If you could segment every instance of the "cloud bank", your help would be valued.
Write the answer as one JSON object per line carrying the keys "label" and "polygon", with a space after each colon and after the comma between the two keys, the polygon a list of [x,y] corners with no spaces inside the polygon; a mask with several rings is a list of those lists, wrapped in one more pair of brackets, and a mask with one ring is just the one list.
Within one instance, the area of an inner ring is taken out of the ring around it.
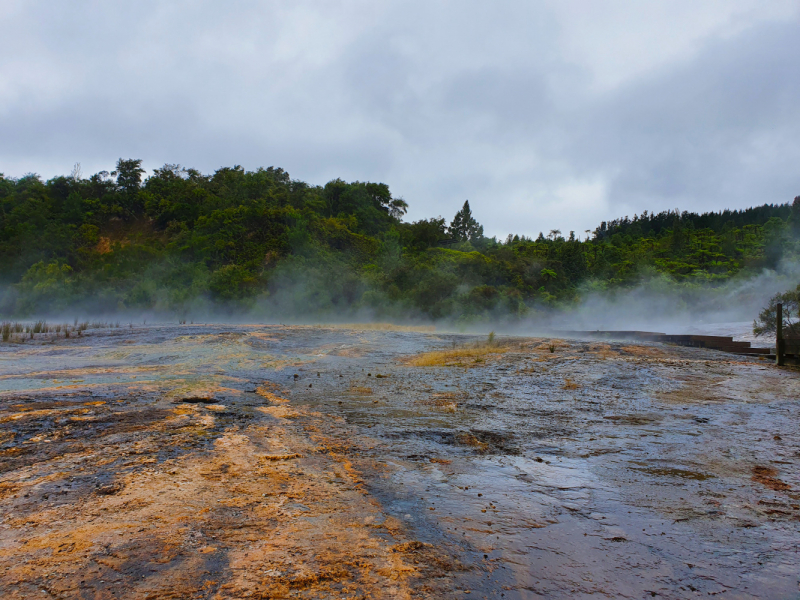
{"label": "cloud bank", "polygon": [[143,158],[149,169],[176,162],[208,172],[223,166],[282,166],[299,179],[322,184],[333,177],[386,182],[411,204],[410,219],[439,215],[451,217],[467,197],[489,235],[593,229],[602,219],[672,208],[700,211],[788,201],[800,193],[800,35],[800,9],[795,1],[634,2],[579,0],[572,2],[369,2],[172,1],[125,4],[83,0],[69,3],[0,0],[0,171],[13,177],[36,171],[45,177],[69,173],[74,162],[81,162],[84,174],[111,168],[119,156]]}

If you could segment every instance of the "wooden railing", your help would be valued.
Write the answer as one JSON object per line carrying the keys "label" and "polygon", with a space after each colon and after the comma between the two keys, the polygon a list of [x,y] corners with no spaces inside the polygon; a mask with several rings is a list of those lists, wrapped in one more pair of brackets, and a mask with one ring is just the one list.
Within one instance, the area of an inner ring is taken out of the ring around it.
{"label": "wooden railing", "polygon": [[[689,335],[674,335],[657,332],[619,330],[615,331],[593,330],[595,331],[553,331],[554,334],[566,337],[584,338],[615,339],[619,340],[630,339],[642,341],[649,341],[704,348],[740,354],[755,355],[771,355],[771,349],[762,347],[752,347],[750,342],[736,341],[730,336]],[[800,340],[796,341],[800,344]]]}

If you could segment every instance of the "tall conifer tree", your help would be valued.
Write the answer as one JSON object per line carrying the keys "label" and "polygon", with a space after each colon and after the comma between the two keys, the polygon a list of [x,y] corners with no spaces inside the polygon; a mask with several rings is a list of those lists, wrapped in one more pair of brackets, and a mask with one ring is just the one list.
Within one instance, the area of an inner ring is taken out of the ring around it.
{"label": "tall conifer tree", "polygon": [[467,200],[460,211],[458,211],[450,225],[449,232],[453,239],[457,241],[476,241],[483,237],[483,228],[472,215],[468,200]]}

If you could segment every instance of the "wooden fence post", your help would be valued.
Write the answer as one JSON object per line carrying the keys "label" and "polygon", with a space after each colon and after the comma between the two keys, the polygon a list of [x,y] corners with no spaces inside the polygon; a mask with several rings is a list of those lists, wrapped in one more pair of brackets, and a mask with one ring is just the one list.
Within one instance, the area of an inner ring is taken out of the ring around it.
{"label": "wooden fence post", "polygon": [[776,365],[780,366],[784,366],[785,341],[783,338],[783,308],[782,303],[777,303],[776,310]]}

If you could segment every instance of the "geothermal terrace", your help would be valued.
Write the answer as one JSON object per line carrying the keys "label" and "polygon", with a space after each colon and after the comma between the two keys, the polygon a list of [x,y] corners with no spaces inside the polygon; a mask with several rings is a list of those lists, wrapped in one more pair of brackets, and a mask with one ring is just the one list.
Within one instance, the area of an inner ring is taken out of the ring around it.
{"label": "geothermal terrace", "polygon": [[210,598],[692,598],[796,598],[800,592],[800,383],[797,370],[777,368],[763,359],[656,343],[483,337],[391,328],[198,325],[153,326],[88,331],[81,337],[52,337],[0,345],[0,598]]}

